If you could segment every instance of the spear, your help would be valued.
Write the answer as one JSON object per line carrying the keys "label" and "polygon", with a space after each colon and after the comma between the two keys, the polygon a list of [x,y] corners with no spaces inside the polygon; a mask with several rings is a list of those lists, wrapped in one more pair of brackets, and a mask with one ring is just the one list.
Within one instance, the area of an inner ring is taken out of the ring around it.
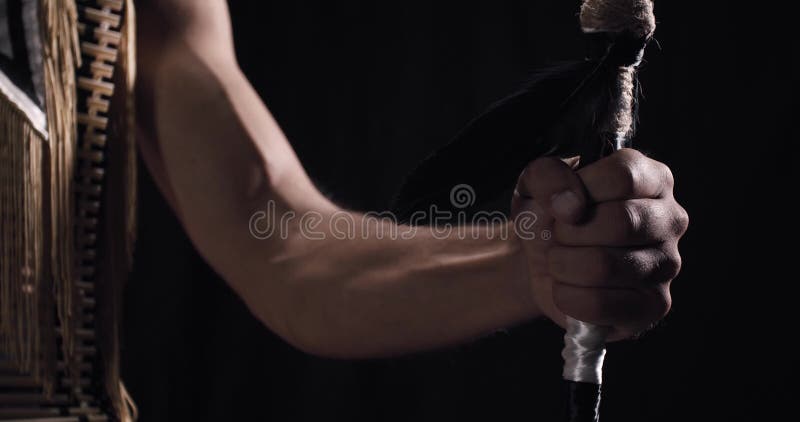
{"label": "spear", "polygon": [[[428,210],[435,205],[439,210],[462,211],[454,208],[449,195],[454,186],[466,184],[473,188],[477,206],[495,199],[514,185],[518,176],[528,163],[542,156],[581,157],[581,165],[587,165],[621,148],[630,147],[636,124],[637,100],[639,89],[636,73],[656,26],[652,0],[583,0],[579,21],[590,47],[587,59],[539,71],[517,92],[496,103],[470,123],[451,142],[424,161],[408,176],[395,201],[394,210],[400,221],[407,222],[415,212]],[[598,422],[605,343],[610,328],[596,326],[568,317],[565,338],[563,376],[567,385],[568,401],[566,421],[573,422]]]}

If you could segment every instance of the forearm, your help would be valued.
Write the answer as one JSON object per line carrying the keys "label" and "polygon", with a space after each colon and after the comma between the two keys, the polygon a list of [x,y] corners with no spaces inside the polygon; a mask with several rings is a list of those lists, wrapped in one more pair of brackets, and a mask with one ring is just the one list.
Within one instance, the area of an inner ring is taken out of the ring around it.
{"label": "forearm", "polygon": [[[342,224],[338,224],[340,232],[332,234],[326,217],[320,225],[319,234],[325,234],[325,239],[313,240],[301,234],[298,244],[282,258],[277,280],[255,281],[250,295],[258,304],[275,300],[285,315],[289,315],[287,333],[303,349],[324,355],[340,357],[376,357],[416,351],[459,343],[534,318],[539,314],[533,303],[523,256],[517,241],[500,239],[501,226],[477,228],[475,238],[452,233],[446,236],[436,235],[427,227],[410,228],[398,227],[390,222],[383,222],[380,229],[372,218],[350,213],[338,215],[338,223],[352,220],[354,230],[343,240]],[[384,239],[376,238],[376,230],[383,230]]]}
{"label": "forearm", "polygon": [[[363,215],[349,214],[356,230],[349,239],[340,240],[331,234],[329,219],[339,210],[314,189],[279,128],[234,63],[205,58],[194,53],[190,46],[181,46],[161,65],[154,88],[155,124],[166,175],[183,224],[200,253],[232,285],[259,319],[293,344],[313,353],[342,357],[367,357],[402,353],[459,342],[537,316],[527,283],[526,267],[517,241],[491,238],[485,229],[476,238],[458,239],[454,234],[443,239],[422,228],[410,239],[394,240],[361,231]],[[267,208],[271,201],[277,214],[317,212],[324,219],[321,231],[325,240],[313,240],[303,236],[297,223],[288,224],[286,236],[258,240],[249,229],[252,215]]]}

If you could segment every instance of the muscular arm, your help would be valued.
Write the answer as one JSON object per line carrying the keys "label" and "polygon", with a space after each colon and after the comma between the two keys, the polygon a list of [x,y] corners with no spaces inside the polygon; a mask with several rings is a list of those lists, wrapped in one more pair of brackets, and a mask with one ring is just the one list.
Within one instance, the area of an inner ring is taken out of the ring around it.
{"label": "muscular arm", "polygon": [[[671,307],[669,285],[680,269],[678,242],[689,224],[686,213],[673,196],[673,177],[667,166],[627,149],[576,171],[555,157],[536,160],[522,173],[512,207],[516,212],[532,210],[538,215],[537,228],[552,230],[552,239],[521,240],[515,237],[490,236],[487,228],[476,237],[436,236],[426,229],[405,240],[392,239],[363,224],[365,216],[340,209],[315,190],[282,132],[236,64],[225,0],[142,0],[140,17],[138,98],[141,150],[152,172],[199,252],[245,301],[255,316],[285,339],[307,352],[334,357],[375,357],[425,349],[458,342],[543,314],[562,325],[566,314],[591,323],[614,328],[612,339],[628,338],[663,317]],[[282,232],[259,240],[250,230],[251,217],[268,209],[277,217],[295,213]],[[351,220],[354,232],[342,240],[331,232],[331,219]],[[319,221],[313,231],[324,238],[319,240],[303,235],[300,216],[313,213]],[[397,226],[383,222],[383,234]]]}
{"label": "muscular arm", "polygon": [[[255,316],[288,341],[308,352],[335,357],[373,357],[424,349],[462,341],[538,315],[531,298],[521,246],[514,240],[501,240],[482,233],[477,239],[435,238],[429,230],[419,229],[414,237],[404,240],[377,237],[375,224],[366,232],[362,215],[341,210],[318,192],[309,180],[280,129],[235,63],[229,40],[209,39],[207,33],[184,31],[170,38],[144,79],[150,106],[142,110],[144,154],[198,251],[245,301]],[[257,211],[266,211],[271,200],[278,218],[292,211],[297,216],[288,226],[286,236],[275,235],[259,240],[249,230],[250,219]],[[299,231],[300,215],[315,211],[324,220],[315,231],[325,236],[323,240],[309,239]],[[354,222],[354,236],[341,240],[331,235],[328,223],[333,216]],[[391,223],[381,223],[387,234]]]}

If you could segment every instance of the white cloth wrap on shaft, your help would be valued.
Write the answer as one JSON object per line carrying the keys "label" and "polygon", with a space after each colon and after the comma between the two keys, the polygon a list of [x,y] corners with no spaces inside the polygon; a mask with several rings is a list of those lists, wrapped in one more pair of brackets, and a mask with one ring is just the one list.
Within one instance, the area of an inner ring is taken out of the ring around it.
{"label": "white cloth wrap on shaft", "polygon": [[564,380],[602,385],[602,368],[606,350],[604,345],[611,328],[589,324],[567,316],[567,330],[564,337],[565,346],[561,354],[565,361],[563,372]]}

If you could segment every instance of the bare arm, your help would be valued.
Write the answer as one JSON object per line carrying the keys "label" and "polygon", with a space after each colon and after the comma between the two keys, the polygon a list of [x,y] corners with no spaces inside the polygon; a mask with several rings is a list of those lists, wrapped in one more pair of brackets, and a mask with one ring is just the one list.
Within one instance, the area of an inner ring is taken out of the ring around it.
{"label": "bare arm", "polygon": [[[145,123],[150,118],[152,130],[143,129],[143,135],[158,139],[155,145],[144,139],[145,156],[197,249],[245,301],[257,317],[286,340],[307,351],[328,356],[367,357],[395,354],[459,342],[536,316],[519,241],[492,239],[485,233],[473,240],[459,240],[453,235],[441,240],[425,229],[406,240],[378,239],[375,226],[365,234],[362,215],[339,209],[314,188],[277,124],[234,62],[231,44],[192,35],[193,31],[183,31],[166,42],[149,82],[152,108],[143,110]],[[298,217],[289,224],[286,238],[276,235],[258,240],[249,230],[250,219],[257,211],[266,211],[271,200],[278,218],[292,211]],[[324,220],[317,229],[326,239],[317,241],[302,235],[298,226],[301,214],[315,212]],[[329,220],[345,216],[355,223],[353,235],[341,240],[331,235]]]}
{"label": "bare arm", "polygon": [[[513,208],[537,213],[541,230],[552,230],[552,239],[522,240],[518,238],[491,236],[485,228],[475,239],[433,235],[428,229],[401,241],[379,236],[363,224],[365,216],[341,209],[321,195],[310,181],[280,128],[241,72],[235,59],[226,3],[221,0],[162,0],[141,3],[139,66],[140,142],[147,163],[199,252],[245,301],[255,316],[288,341],[308,352],[335,357],[375,357],[420,350],[468,340],[487,332],[543,315],[563,325],[564,313],[594,324],[615,327],[614,339],[629,337],[663,317],[670,309],[669,285],[680,269],[679,240],[687,228],[688,217],[672,195],[673,177],[666,166],[628,149],[576,171],[553,157],[537,160],[521,175]],[[255,214],[269,210],[277,217],[295,213],[280,235],[254,237],[249,227]],[[330,226],[337,217],[352,220],[354,232],[342,240]],[[302,231],[300,215],[316,216],[315,237]],[[385,234],[398,226],[381,223]]]}

